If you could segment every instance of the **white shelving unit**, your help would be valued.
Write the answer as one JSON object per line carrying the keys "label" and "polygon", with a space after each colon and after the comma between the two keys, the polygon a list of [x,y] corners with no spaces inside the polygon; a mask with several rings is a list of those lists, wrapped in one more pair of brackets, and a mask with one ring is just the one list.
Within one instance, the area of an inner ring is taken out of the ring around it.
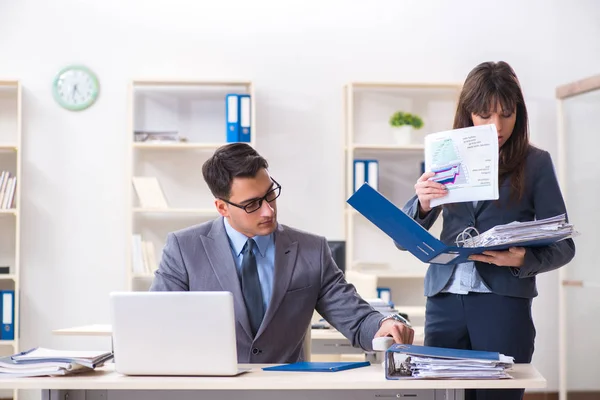
{"label": "white shelving unit", "polygon": [[[14,290],[14,340],[0,340],[0,355],[4,356],[13,354],[19,351],[19,330],[20,322],[19,309],[20,287],[21,211],[21,192],[22,182],[21,178],[22,152],[21,125],[22,127],[21,86],[18,81],[0,81],[0,171],[7,171],[16,177],[16,185],[13,203],[9,209],[0,209],[0,266],[9,266],[9,274],[0,274],[0,290]],[[8,397],[17,398],[17,390],[12,391],[0,391],[0,397]]]}
{"label": "white shelving unit", "polygon": [[[374,159],[378,161],[378,190],[400,209],[414,194],[414,184],[421,174],[421,163],[424,159],[424,138],[425,134],[451,129],[461,84],[397,83],[371,83],[359,82],[347,84],[344,89],[345,129],[345,170],[346,180],[344,201],[353,194],[354,186],[354,159]],[[365,296],[373,294],[372,286],[390,288],[392,300],[399,311],[408,314],[414,325],[424,324],[425,300],[423,293],[423,281],[427,266],[409,253],[398,250],[388,236],[344,202],[344,211],[347,269],[351,271],[348,278],[358,280],[361,287],[367,288]],[[419,115],[425,123],[422,129],[412,131],[409,143],[400,144],[394,140],[393,129],[389,124],[390,117],[398,110]],[[439,237],[441,226],[441,217],[430,231]],[[365,282],[372,282],[369,287]]]}
{"label": "white shelving unit", "polygon": [[[218,213],[214,207],[214,199],[203,179],[201,167],[217,148],[226,144],[226,116],[225,97],[227,93],[251,94],[251,145],[255,147],[256,139],[255,96],[252,82],[240,81],[178,81],[136,80],[130,84],[130,114],[127,138],[130,159],[127,177],[129,221],[127,228],[127,281],[129,290],[147,290],[152,281],[153,271],[134,271],[133,258],[137,252],[133,240],[133,235],[141,235],[141,240],[150,243],[154,251],[149,252],[150,264],[158,265],[168,232],[201,223],[217,217]],[[143,208],[132,183],[133,177],[156,177],[167,203],[167,208]],[[176,132],[186,141],[170,142],[135,142],[134,131],[149,131]]]}
{"label": "white shelving unit", "polygon": [[586,391],[590,397],[600,389],[594,358],[589,355],[600,353],[600,340],[595,333],[600,326],[598,320],[600,305],[600,271],[594,266],[598,263],[596,251],[600,235],[597,228],[600,223],[600,216],[593,201],[596,191],[588,182],[597,181],[600,171],[596,163],[589,161],[595,159],[600,141],[597,134],[595,117],[600,109],[600,75],[590,77],[560,86],[556,89],[558,133],[558,159],[557,163],[558,176],[569,216],[569,220],[582,235],[575,238],[576,254],[572,262],[558,270],[559,282],[559,358],[558,362],[559,374],[559,400],[567,400],[569,392],[579,392],[579,396],[583,396]]}

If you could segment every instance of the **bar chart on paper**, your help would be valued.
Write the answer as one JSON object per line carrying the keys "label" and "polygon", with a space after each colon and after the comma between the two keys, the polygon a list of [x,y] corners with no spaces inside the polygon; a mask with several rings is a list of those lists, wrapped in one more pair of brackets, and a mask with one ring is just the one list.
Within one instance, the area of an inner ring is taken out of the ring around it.
{"label": "bar chart on paper", "polygon": [[432,160],[431,171],[437,173],[433,179],[435,181],[445,185],[451,190],[453,185],[461,185],[469,183],[468,170],[464,168],[459,158],[458,152],[452,139],[446,139],[432,144]]}
{"label": "bar chart on paper", "polygon": [[425,161],[426,171],[435,172],[435,176],[429,179],[445,185],[448,190],[447,195],[431,200],[431,206],[435,207],[443,204],[473,201],[498,200],[498,153],[497,132],[495,126],[492,124],[451,130],[427,135],[425,139]]}

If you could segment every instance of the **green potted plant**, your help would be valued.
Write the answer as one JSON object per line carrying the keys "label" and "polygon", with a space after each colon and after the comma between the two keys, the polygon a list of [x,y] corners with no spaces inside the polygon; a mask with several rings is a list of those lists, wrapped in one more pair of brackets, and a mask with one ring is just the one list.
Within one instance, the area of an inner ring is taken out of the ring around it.
{"label": "green potted plant", "polygon": [[410,143],[410,135],[413,129],[421,129],[424,124],[422,119],[417,115],[401,111],[397,111],[391,116],[389,121],[390,125],[394,128],[394,135],[396,139],[397,144],[405,145]]}

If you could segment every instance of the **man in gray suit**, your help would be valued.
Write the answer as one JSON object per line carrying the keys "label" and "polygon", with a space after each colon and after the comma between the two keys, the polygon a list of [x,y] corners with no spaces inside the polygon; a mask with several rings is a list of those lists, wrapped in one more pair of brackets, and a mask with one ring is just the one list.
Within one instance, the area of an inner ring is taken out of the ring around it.
{"label": "man in gray suit", "polygon": [[412,343],[414,331],[397,316],[384,317],[359,296],[354,287],[346,282],[340,269],[336,266],[325,238],[301,231],[278,223],[276,201],[281,192],[281,187],[269,174],[267,161],[248,144],[234,143],[219,148],[204,164],[202,170],[204,178],[215,198],[215,205],[222,217],[169,234],[158,270],[150,290],[159,291],[228,291],[233,293],[236,323],[238,363],[291,363],[303,360],[303,341],[315,310],[350,340],[353,345],[371,351],[373,337],[392,336],[397,343]]}

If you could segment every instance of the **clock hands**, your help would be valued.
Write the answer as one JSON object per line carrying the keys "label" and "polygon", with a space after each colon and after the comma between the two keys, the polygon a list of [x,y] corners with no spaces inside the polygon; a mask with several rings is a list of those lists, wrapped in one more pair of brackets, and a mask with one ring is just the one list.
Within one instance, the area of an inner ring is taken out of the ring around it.
{"label": "clock hands", "polygon": [[73,87],[71,96],[73,101],[75,101],[75,94],[78,93],[77,86],[77,84],[74,84]]}

